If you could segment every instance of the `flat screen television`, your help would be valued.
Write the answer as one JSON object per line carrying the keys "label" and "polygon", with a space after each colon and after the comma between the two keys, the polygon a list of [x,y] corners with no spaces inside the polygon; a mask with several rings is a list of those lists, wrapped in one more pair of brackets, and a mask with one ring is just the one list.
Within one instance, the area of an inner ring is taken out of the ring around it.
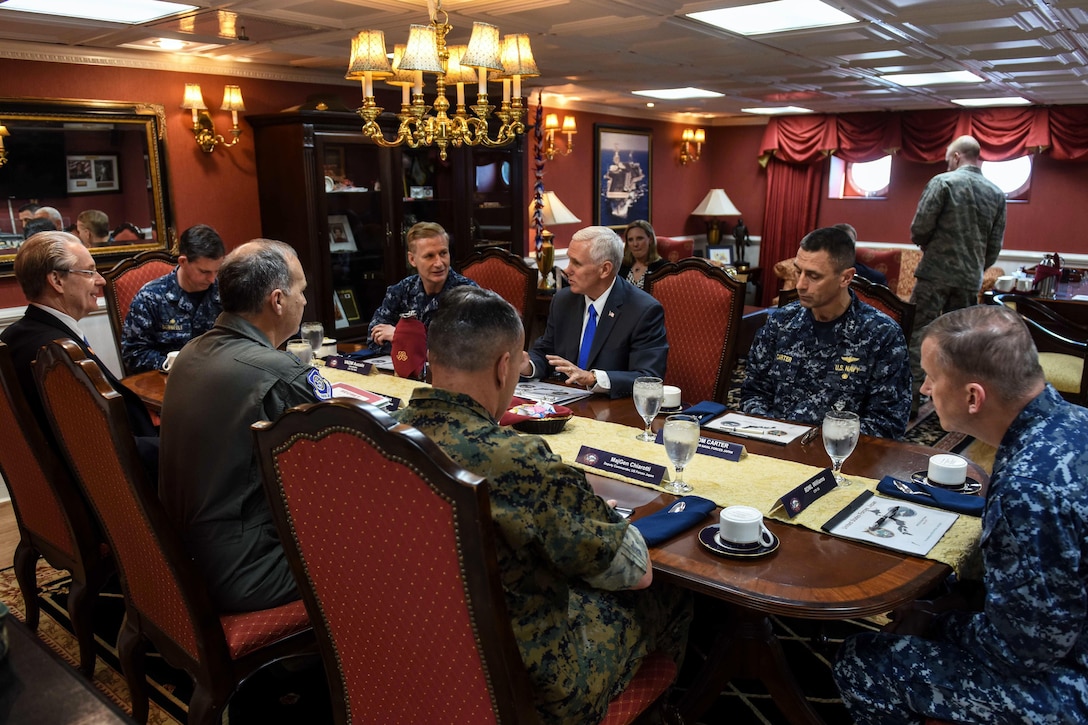
{"label": "flat screen television", "polygon": [[0,167],[0,198],[31,199],[65,198],[67,194],[65,136],[63,129],[47,130],[21,128],[12,130],[11,135],[4,138],[4,145],[7,152],[7,163]]}

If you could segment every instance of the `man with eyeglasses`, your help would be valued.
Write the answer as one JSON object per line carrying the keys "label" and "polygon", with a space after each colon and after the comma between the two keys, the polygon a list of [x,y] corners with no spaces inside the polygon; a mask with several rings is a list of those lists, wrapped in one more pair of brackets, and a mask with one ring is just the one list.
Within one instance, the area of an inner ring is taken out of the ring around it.
{"label": "man with eyeglasses", "polygon": [[8,345],[16,372],[29,403],[48,439],[53,439],[33,377],[32,364],[43,346],[57,339],[68,338],[80,345],[86,355],[97,363],[112,386],[124,398],[131,427],[141,455],[153,481],[157,481],[158,431],[141,399],[121,383],[90,348],[79,321],[98,308],[98,299],[105,284],[89,251],[75,235],[59,231],[47,231],[33,235],[20,247],[14,262],[15,275],[29,304],[23,317],[0,333],[0,340]]}

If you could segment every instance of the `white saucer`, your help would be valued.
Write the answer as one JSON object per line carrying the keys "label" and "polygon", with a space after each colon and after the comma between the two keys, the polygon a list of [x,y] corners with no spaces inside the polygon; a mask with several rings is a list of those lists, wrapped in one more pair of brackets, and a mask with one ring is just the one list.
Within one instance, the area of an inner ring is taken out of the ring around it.
{"label": "white saucer", "polygon": [[720,555],[739,558],[758,558],[774,552],[779,547],[780,541],[777,536],[770,532],[772,540],[770,545],[765,546],[758,542],[746,545],[732,543],[721,539],[718,533],[719,525],[710,525],[701,530],[698,537],[701,544],[713,553]]}
{"label": "white saucer", "polygon": [[951,486],[934,482],[930,482],[926,471],[917,471],[911,475],[912,482],[922,485],[928,485],[945,490],[958,493],[969,494],[975,494],[982,490],[982,484],[977,480],[968,476],[965,481],[961,486]]}

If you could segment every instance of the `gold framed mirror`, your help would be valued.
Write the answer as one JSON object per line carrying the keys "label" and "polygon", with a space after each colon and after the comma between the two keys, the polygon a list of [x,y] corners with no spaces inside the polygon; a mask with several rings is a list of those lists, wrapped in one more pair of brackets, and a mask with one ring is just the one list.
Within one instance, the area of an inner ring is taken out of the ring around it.
{"label": "gold framed mirror", "polygon": [[64,228],[79,236],[90,249],[100,271],[120,260],[147,249],[171,249],[175,238],[165,157],[165,111],[162,105],[62,99],[0,99],[0,123],[8,133],[1,138],[4,158],[0,166],[0,275],[10,276],[15,255],[24,238],[19,209],[30,203],[58,211]]}

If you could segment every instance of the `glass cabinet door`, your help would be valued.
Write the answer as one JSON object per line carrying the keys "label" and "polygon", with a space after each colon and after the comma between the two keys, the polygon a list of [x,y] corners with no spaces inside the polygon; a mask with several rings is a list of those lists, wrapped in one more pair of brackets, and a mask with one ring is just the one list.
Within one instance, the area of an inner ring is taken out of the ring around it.
{"label": "glass cabinet door", "polygon": [[318,140],[318,162],[322,165],[329,255],[329,277],[332,296],[332,318],[334,330],[343,330],[361,325],[365,328],[384,296],[390,265],[388,231],[385,195],[389,192],[381,186],[381,149],[369,143],[344,143]]}

